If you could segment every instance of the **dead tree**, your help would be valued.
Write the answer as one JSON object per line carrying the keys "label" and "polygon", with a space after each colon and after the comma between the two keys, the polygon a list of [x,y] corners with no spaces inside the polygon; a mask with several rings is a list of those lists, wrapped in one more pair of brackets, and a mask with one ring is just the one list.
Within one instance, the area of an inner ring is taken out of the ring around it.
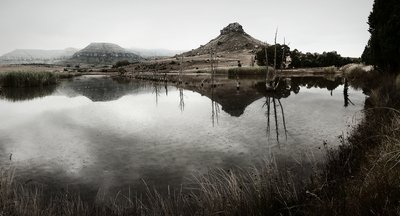
{"label": "dead tree", "polygon": [[181,54],[180,59],[180,68],[178,76],[179,76],[178,81],[179,79],[178,84],[182,84],[182,80],[183,66],[183,54]]}
{"label": "dead tree", "polygon": [[276,70],[276,66],[277,52],[277,44],[276,39],[277,41],[278,28],[277,28],[275,33],[274,46],[274,74]]}
{"label": "dead tree", "polygon": [[211,80],[212,88],[214,88],[214,83],[215,79],[214,81],[215,75],[214,60],[214,52],[212,48],[210,50],[210,59],[211,75]]}

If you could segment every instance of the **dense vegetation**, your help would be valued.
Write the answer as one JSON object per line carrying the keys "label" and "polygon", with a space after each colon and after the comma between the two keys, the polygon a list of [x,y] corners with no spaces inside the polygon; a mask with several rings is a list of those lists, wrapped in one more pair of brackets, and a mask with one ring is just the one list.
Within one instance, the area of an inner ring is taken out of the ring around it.
{"label": "dense vegetation", "polygon": [[390,73],[398,73],[400,69],[400,1],[396,0],[375,0],[372,11],[368,19],[369,27],[369,32],[372,34],[362,55],[363,62],[377,66],[380,70],[389,72]]}
{"label": "dense vegetation", "polygon": [[[285,67],[284,63],[286,62],[286,57],[290,55],[291,63],[287,66],[290,68],[301,68],[322,67],[326,67],[333,66],[340,67],[347,64],[357,62],[358,60],[347,57],[343,57],[335,51],[329,52],[323,52],[322,54],[305,52],[305,54],[295,49],[291,51],[289,46],[285,45],[277,44],[276,47],[277,58],[276,59],[276,68],[280,69],[283,65]],[[265,50],[265,46],[256,53],[258,65],[266,66]],[[275,45],[267,47],[268,65],[270,66],[274,66],[274,61]]]}
{"label": "dense vegetation", "polygon": [[340,67],[350,63],[353,63],[358,61],[357,59],[353,59],[348,57],[343,57],[335,51],[327,52],[323,52],[322,54],[314,53],[306,53],[304,54],[296,49],[289,53],[292,60],[291,64],[289,66],[296,68],[320,67],[326,67],[333,66]]}
{"label": "dense vegetation", "polygon": [[[290,51],[290,47],[286,45],[277,44],[276,47],[276,52],[277,56],[276,61],[276,68],[281,68],[283,58],[288,55]],[[265,66],[266,64],[266,58],[265,51],[265,47],[261,47],[261,49],[256,53],[257,63],[259,65]],[[273,46],[268,46],[267,49],[268,65],[273,67],[274,65],[274,61],[275,45]],[[285,54],[282,53],[285,52]]]}
{"label": "dense vegetation", "polygon": [[121,60],[123,61],[119,61],[115,63],[112,67],[115,68],[119,68],[125,66],[127,66],[131,64],[128,60]]}

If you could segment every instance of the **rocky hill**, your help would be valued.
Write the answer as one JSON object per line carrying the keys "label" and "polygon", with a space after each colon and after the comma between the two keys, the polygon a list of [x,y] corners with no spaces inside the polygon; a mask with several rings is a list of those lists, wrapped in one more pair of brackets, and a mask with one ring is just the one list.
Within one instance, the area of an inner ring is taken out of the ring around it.
{"label": "rocky hill", "polygon": [[66,63],[92,64],[98,64],[102,65],[113,64],[119,61],[126,60],[133,62],[137,62],[143,59],[139,56],[123,48],[118,45],[110,43],[92,43],[83,49],[75,53]]}
{"label": "rocky hill", "polygon": [[254,38],[248,34],[244,31],[242,26],[238,23],[231,23],[220,31],[220,35],[205,45],[203,45],[198,48],[185,53],[183,54],[186,56],[193,56],[206,54],[210,53],[211,48],[217,52],[226,52],[247,51],[251,51],[256,49],[264,43]]}
{"label": "rocky hill", "polygon": [[17,49],[2,56],[0,56],[0,64],[54,64],[70,58],[79,50],[72,48],[68,48],[63,50],[50,50],[28,49]]}

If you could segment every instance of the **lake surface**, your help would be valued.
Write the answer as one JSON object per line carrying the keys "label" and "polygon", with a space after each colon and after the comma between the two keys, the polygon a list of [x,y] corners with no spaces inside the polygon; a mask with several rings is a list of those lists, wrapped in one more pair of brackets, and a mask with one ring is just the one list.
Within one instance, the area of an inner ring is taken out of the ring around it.
{"label": "lake surface", "polygon": [[178,186],[197,173],[204,173],[211,169],[219,168],[248,167],[263,160],[272,154],[279,160],[294,161],[320,160],[324,154],[324,146],[334,147],[339,144],[338,136],[345,134],[355,122],[364,106],[365,96],[362,92],[342,84],[343,78],[299,78],[283,79],[276,94],[265,91],[265,84],[256,79],[242,79],[240,89],[236,90],[236,85],[226,83],[213,90],[209,88],[189,85],[183,88],[138,81],[124,82],[101,76],[82,76],[51,87],[26,89],[6,89],[0,100],[0,156],[3,166],[11,164],[16,167],[18,176],[32,182],[84,188],[95,193],[99,189],[110,193],[122,188],[143,188],[142,180],[161,188],[167,185]]}

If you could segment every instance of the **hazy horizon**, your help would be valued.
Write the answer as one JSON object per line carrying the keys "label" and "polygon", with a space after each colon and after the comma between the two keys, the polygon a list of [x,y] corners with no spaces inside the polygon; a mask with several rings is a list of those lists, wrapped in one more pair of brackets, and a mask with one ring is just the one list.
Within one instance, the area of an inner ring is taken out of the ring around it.
{"label": "hazy horizon", "polygon": [[2,39],[0,43],[0,56],[16,49],[36,49],[53,50],[69,48],[83,48],[92,42],[105,42],[114,43],[126,48],[155,49],[182,50],[191,50],[207,43],[212,39],[219,35],[219,31],[230,23],[237,22],[241,24],[246,32],[257,39],[273,43],[275,28],[279,28],[278,42],[282,44],[284,36],[291,48],[306,52],[336,51],[343,56],[357,57],[361,55],[369,37],[367,20],[373,4],[372,0],[364,0],[323,2],[316,0],[289,0],[284,2],[262,1],[233,1],[224,0],[216,2],[208,0],[200,1],[188,1],[178,0],[168,1],[152,0],[143,2],[126,0],[104,1],[84,0],[86,1],[44,0],[33,1],[23,0],[1,0],[0,5],[0,27],[2,31]]}

